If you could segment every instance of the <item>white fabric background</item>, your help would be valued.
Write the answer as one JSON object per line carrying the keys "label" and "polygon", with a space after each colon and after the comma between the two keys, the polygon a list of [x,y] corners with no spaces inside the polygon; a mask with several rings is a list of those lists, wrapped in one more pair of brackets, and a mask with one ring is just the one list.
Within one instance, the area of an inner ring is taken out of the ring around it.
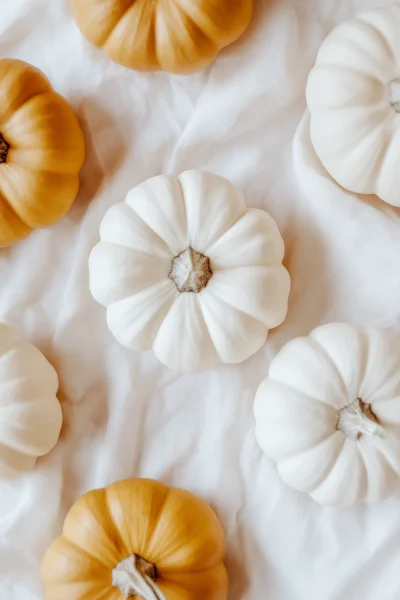
{"label": "white fabric background", "polygon": [[[343,511],[322,507],[282,484],[274,465],[256,446],[252,411],[253,397],[275,353],[287,340],[331,319],[384,327],[400,334],[400,212],[373,198],[361,198],[343,191],[324,172],[310,145],[304,93],[307,77],[322,39],[337,24],[358,11],[385,2],[372,0],[257,0],[252,26],[239,42],[225,51],[207,71],[188,77],[130,72],[116,65],[82,39],[70,15],[67,0],[0,0],[0,56],[19,57],[40,67],[75,108],[85,132],[88,152],[79,197],[69,215],[55,227],[36,232],[17,246],[0,251],[0,317],[42,350],[58,371],[65,422],[59,446],[32,471],[14,483],[0,483],[0,600],[39,600],[43,598],[38,565],[47,546],[60,531],[66,511],[82,492],[130,476],[150,476],[197,493],[213,504],[225,528],[228,546],[227,562],[230,578],[230,600],[389,600],[400,598],[400,495],[374,507]],[[194,168],[205,168],[228,177],[244,191],[249,206],[267,209],[279,223],[286,245],[286,263],[293,280],[288,318],[255,356],[238,366],[222,366],[205,374],[181,375],[160,365],[151,353],[137,354],[120,347],[107,330],[104,309],[95,303],[88,290],[88,254],[98,238],[98,226],[107,207],[122,199],[131,187],[152,175]]]}

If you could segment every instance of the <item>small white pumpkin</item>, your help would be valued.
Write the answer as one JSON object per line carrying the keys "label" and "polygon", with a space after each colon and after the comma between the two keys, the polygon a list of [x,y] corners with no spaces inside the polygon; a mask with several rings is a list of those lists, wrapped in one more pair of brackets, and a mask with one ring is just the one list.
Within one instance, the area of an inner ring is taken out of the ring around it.
{"label": "small white pumpkin", "polygon": [[348,324],[334,323],[318,327],[307,337],[294,339],[284,346],[272,362],[268,377],[259,387],[255,401],[256,437],[263,451],[277,462],[278,471],[285,482],[295,489],[307,493],[319,503],[346,506],[361,502],[377,502],[392,495],[400,485],[400,340],[383,331],[358,329]]}
{"label": "small white pumpkin", "polygon": [[186,371],[208,369],[219,362],[238,363],[256,352],[265,341],[269,329],[278,326],[286,317],[290,280],[288,273],[282,265],[284,245],[275,222],[265,211],[254,209],[247,210],[242,194],[226,179],[204,171],[192,170],[178,176],[164,175],[152,178],[130,191],[125,201],[110,207],[100,226],[101,240],[92,251],[89,259],[90,289],[95,299],[107,308],[107,322],[112,333],[121,344],[135,350],[153,350],[158,359],[171,368]]}
{"label": "small white pumpkin", "polygon": [[33,467],[37,458],[49,452],[57,442],[62,424],[62,413],[60,404],[56,396],[58,388],[58,378],[55,370],[39,350],[31,344],[20,340],[14,331],[4,323],[0,323],[0,475],[8,477],[16,475]]}
{"label": "small white pumpkin", "polygon": [[310,74],[307,87],[307,101],[311,116],[311,139],[317,154],[327,171],[341,185],[351,191],[364,194],[376,194],[389,204],[400,207],[400,4],[396,3],[364,13],[340,25],[329,35],[320,48],[315,65]]}

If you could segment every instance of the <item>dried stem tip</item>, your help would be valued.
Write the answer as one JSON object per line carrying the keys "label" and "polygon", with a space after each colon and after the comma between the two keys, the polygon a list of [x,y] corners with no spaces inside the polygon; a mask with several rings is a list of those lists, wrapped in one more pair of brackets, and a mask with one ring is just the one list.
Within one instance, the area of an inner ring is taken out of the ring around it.
{"label": "dried stem tip", "polygon": [[152,563],[146,560],[137,554],[134,554],[120,562],[112,572],[112,585],[117,588],[126,598],[139,597],[144,600],[166,600],[164,595],[158,587],[155,582],[158,576],[156,566]]}
{"label": "dried stem tip", "polygon": [[6,162],[9,149],[9,145],[0,133],[0,164]]}
{"label": "dried stem tip", "polygon": [[379,435],[382,429],[377,418],[371,409],[371,405],[364,402],[358,397],[354,402],[346,406],[339,411],[339,416],[337,425],[337,429],[343,432],[351,439],[355,441],[361,438],[362,435],[367,435],[371,436],[375,434]]}
{"label": "dried stem tip", "polygon": [[208,257],[188,247],[174,258],[172,262],[172,268],[168,276],[175,284],[180,293],[190,292],[193,293],[199,293],[206,287],[213,274],[210,265],[210,261]]}

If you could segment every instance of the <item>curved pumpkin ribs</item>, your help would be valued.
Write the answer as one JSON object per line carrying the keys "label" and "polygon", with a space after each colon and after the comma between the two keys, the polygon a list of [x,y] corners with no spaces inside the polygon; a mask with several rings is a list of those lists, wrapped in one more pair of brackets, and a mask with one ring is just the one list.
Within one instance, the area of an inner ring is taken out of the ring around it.
{"label": "curved pumpkin ribs", "polygon": [[165,2],[150,0],[71,0],[71,6],[78,26],[82,33],[92,44],[103,49],[115,62],[132,69],[148,71],[161,70],[184,74],[198,71],[211,63],[222,49],[238,39],[248,27],[253,11],[253,0],[172,0]]}
{"label": "curved pumpkin ribs", "polygon": [[[45,455],[54,447],[58,440],[62,424],[62,413],[61,406],[57,398],[58,384],[58,377],[53,367],[36,347],[25,341],[21,340],[9,326],[0,322],[0,372],[2,373],[0,393],[0,413],[1,417],[0,436],[0,478],[13,478],[33,468],[38,457]],[[3,205],[0,201],[0,227],[3,227],[4,216],[2,212]],[[12,222],[12,226],[18,232],[19,223]]]}
{"label": "curved pumpkin ribs", "polygon": [[33,229],[47,226],[57,221],[68,211],[76,196],[79,188],[79,173],[84,161],[85,153],[84,137],[73,110],[61,96],[53,91],[47,78],[37,69],[22,61],[4,58],[0,63],[0,78],[2,82],[0,103],[0,247],[8,246],[26,237]]}
{"label": "curved pumpkin ribs", "polygon": [[310,73],[306,90],[307,102],[310,114],[310,135],[314,149],[325,169],[338,184],[355,194],[375,194],[385,202],[396,207],[400,207],[399,133],[400,117],[400,94],[398,32],[400,27],[400,3],[393,3],[360,14],[336,27],[323,42],[318,53],[315,65]]}
{"label": "curved pumpkin ribs", "polygon": [[184,595],[193,600],[226,600],[228,587],[227,573],[223,563],[225,543],[222,527],[210,506],[203,500],[184,490],[169,488],[161,482],[145,479],[130,479],[117,482],[105,489],[88,492],[75,503],[66,518],[62,535],[48,548],[42,563],[42,577],[44,582],[47,600],[60,600],[67,597],[83,599],[100,598],[111,600],[134,597],[139,597],[144,600],[173,600]]}

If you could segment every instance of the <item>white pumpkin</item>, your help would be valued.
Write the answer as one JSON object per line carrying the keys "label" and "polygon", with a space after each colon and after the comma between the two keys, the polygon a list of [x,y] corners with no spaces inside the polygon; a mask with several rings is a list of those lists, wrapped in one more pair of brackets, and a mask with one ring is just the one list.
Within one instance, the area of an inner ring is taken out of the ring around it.
{"label": "white pumpkin", "polygon": [[282,265],[284,246],[275,221],[263,210],[247,209],[242,194],[226,179],[207,172],[192,170],[178,176],[164,175],[152,178],[130,191],[125,201],[110,207],[100,226],[100,241],[91,252],[89,263],[90,289],[95,299],[107,308],[107,322],[112,333],[121,344],[136,351],[152,349],[159,360],[173,369],[188,371],[207,369],[220,362],[237,364],[256,352],[264,343],[269,329],[280,324],[286,316],[290,281],[288,273]]}
{"label": "white pumpkin", "polygon": [[284,481],[295,489],[307,493],[319,503],[346,506],[361,502],[377,502],[393,494],[400,484],[400,340],[383,331],[358,329],[348,324],[334,323],[316,328],[309,336],[292,340],[279,352],[271,364],[268,377],[259,387],[255,401],[256,437],[263,451],[276,461],[278,470]]}
{"label": "white pumpkin", "polygon": [[317,154],[327,171],[337,182],[350,191],[365,194],[376,194],[389,204],[400,207],[400,4],[396,3],[367,12],[339,26],[329,35],[320,48],[315,65],[310,74],[307,87],[307,101],[311,116],[311,139]]}
{"label": "white pumpkin", "polygon": [[33,467],[37,458],[49,452],[57,442],[62,424],[62,413],[60,404],[56,396],[58,388],[58,378],[54,369],[40,351],[28,342],[21,341],[12,329],[4,323],[0,323],[0,475],[8,477],[16,475]]}

